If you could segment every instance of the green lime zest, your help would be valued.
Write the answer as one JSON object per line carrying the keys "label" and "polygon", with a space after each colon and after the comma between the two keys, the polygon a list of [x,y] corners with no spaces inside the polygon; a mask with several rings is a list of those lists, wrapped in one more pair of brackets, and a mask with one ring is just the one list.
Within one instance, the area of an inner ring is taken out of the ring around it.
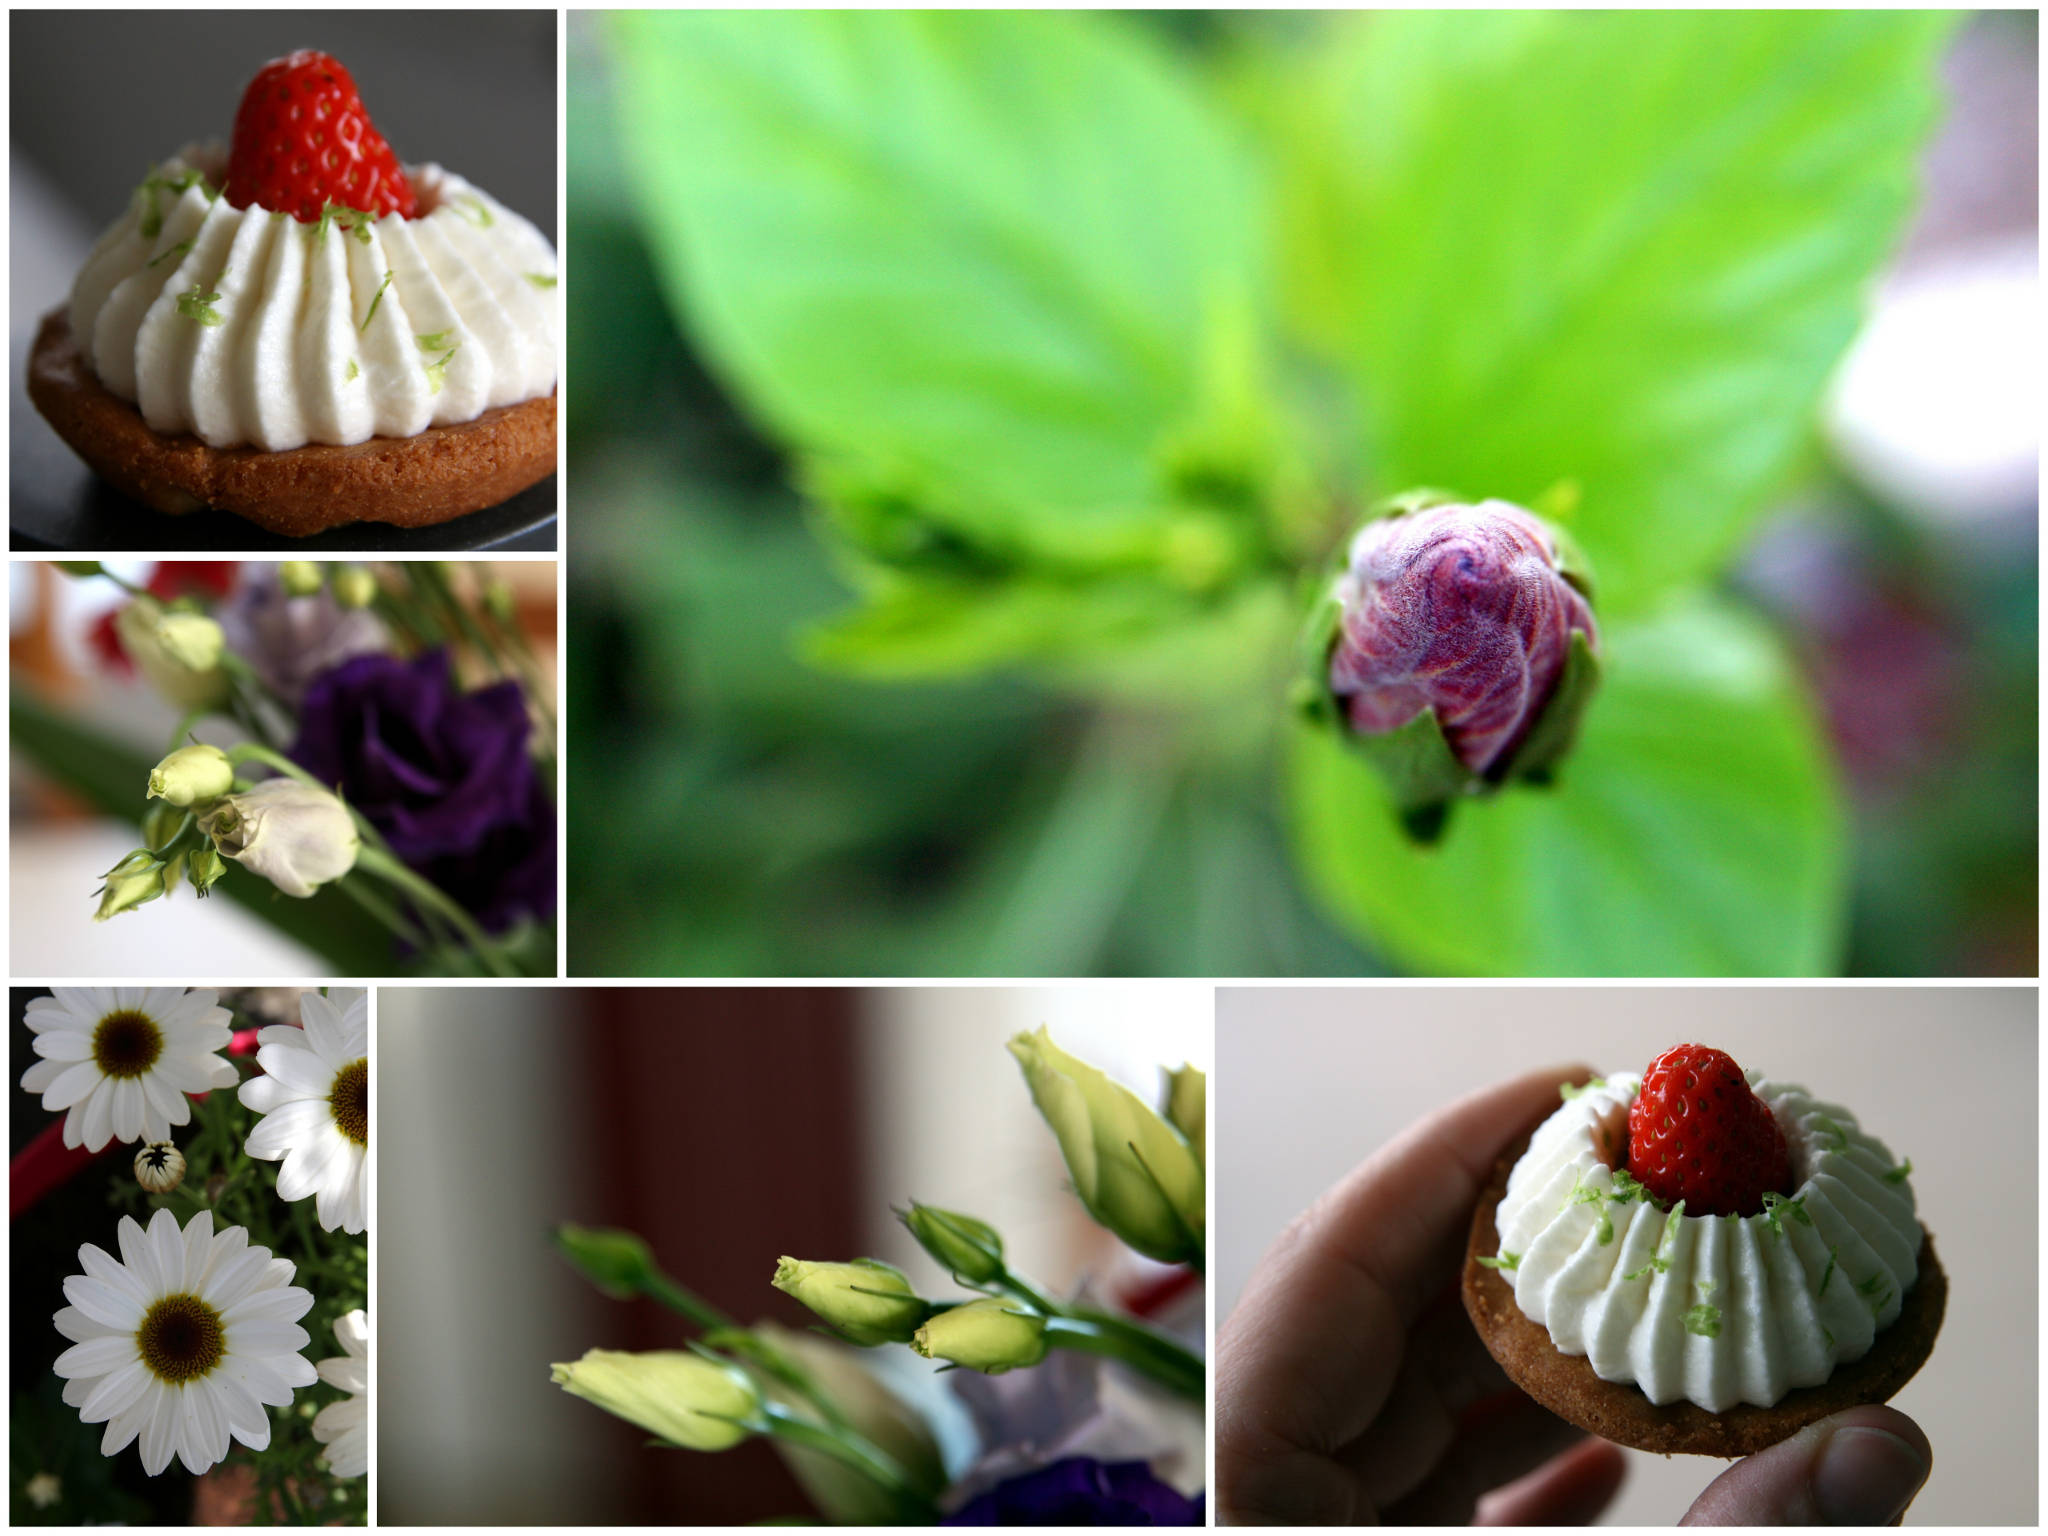
{"label": "green lime zest", "polygon": [[526,280],[538,289],[547,290],[554,289],[558,283],[558,278],[553,275],[542,273],[525,273]]}
{"label": "green lime zest", "polygon": [[1883,1270],[1874,1272],[1863,1281],[1857,1283],[1855,1288],[1864,1298],[1875,1319],[1892,1297],[1892,1289],[1888,1278]]}
{"label": "green lime zest", "polygon": [[1560,1084],[1559,1089],[1560,1098],[1564,1102],[1570,1102],[1588,1092],[1605,1086],[1605,1079],[1596,1077],[1581,1085],[1566,1083]]}
{"label": "green lime zest", "polygon": [[[218,291],[207,291],[205,283],[195,283],[192,288],[180,294],[175,303],[179,314],[204,326],[215,327],[224,323],[224,318],[212,305],[221,299]],[[226,277],[225,269],[220,276]]]}
{"label": "green lime zest", "polygon": [[1719,1336],[1721,1325],[1721,1314],[1718,1308],[1708,1303],[1702,1303],[1689,1309],[1683,1316],[1683,1322],[1686,1332],[1711,1339]]}
{"label": "green lime zest", "polygon": [[1518,1268],[1521,1255],[1504,1250],[1498,1257],[1480,1257],[1476,1260],[1481,1266],[1500,1271],[1512,1271]]}
{"label": "green lime zest", "polygon": [[1667,1218],[1667,1222],[1656,1251],[1644,1267],[1624,1275],[1624,1280],[1632,1281],[1654,1272],[1660,1274],[1668,1272],[1680,1228],[1685,1202],[1681,1200],[1675,1204]]}
{"label": "green lime zest", "polygon": [[193,248],[194,240],[189,238],[166,248],[147,264],[147,269],[153,269],[166,260],[174,257],[181,258]]}
{"label": "green lime zest", "polygon": [[359,329],[359,334],[366,332],[380,304],[385,291],[390,287],[395,275],[392,270],[387,269],[378,289],[374,295]]}
{"label": "green lime zest", "polygon": [[446,367],[459,349],[459,344],[449,346],[445,354],[433,361],[425,364],[425,374],[429,384],[430,394],[439,394],[444,386]]}
{"label": "green lime zest", "polygon": [[1846,1151],[1848,1144],[1846,1132],[1836,1121],[1826,1115],[1816,1116],[1816,1123],[1824,1133],[1833,1138],[1833,1151]]}
{"label": "green lime zest", "polygon": [[495,219],[487,206],[476,196],[464,194],[451,199],[452,204],[463,217],[481,228],[488,228],[494,225]]}
{"label": "green lime zest", "polygon": [[1822,1331],[1824,1339],[1830,1350],[1834,1349],[1838,1345],[1835,1337],[1830,1330],[1823,1326]]}
{"label": "green lime zest", "polygon": [[450,340],[453,331],[445,330],[433,333],[415,334],[415,343],[422,352],[434,352],[452,348]]}
{"label": "green lime zest", "polygon": [[353,235],[360,244],[368,245],[371,239],[370,226],[376,221],[372,213],[329,200],[324,203],[318,221],[309,226],[310,238],[316,243],[322,241],[329,227],[333,226]]}
{"label": "green lime zest", "polygon": [[1883,1181],[1896,1185],[1903,1184],[1913,1171],[1912,1162],[1909,1156],[1903,1163],[1889,1170],[1882,1175]]}
{"label": "green lime zest", "polygon": [[344,381],[349,382],[354,381],[359,375],[360,370],[357,361],[353,358],[349,358]]}
{"label": "green lime zest", "polygon": [[1838,1257],[1838,1247],[1831,1245],[1829,1249],[1828,1260],[1816,1291],[1816,1299],[1824,1296],[1832,1276],[1836,1269]]}
{"label": "green lime zest", "polygon": [[210,200],[218,194],[214,190],[205,186],[203,174],[196,170],[189,170],[172,177],[161,176],[153,172],[146,176],[137,192],[146,199],[139,226],[139,232],[144,238],[153,239],[161,231],[163,216],[156,194],[169,191],[174,197],[195,185],[201,186]]}
{"label": "green lime zest", "polygon": [[1784,1235],[1783,1221],[1788,1215],[1800,1224],[1812,1226],[1814,1221],[1803,1205],[1804,1196],[1789,1198],[1773,1191],[1765,1193],[1763,1216],[1770,1231],[1781,1239]]}
{"label": "green lime zest", "polygon": [[1611,1219],[1606,1208],[1606,1198],[1601,1190],[1595,1187],[1576,1182],[1567,1202],[1567,1208],[1574,1205],[1591,1204],[1595,1206],[1598,1223],[1598,1243],[1603,1246],[1611,1243],[1614,1233]]}

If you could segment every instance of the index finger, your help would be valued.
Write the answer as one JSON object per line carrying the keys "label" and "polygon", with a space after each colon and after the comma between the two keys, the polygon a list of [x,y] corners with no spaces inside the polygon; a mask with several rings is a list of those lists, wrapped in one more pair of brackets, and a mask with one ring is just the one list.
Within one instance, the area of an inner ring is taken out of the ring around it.
{"label": "index finger", "polygon": [[1405,1339],[1422,1307],[1451,1279],[1481,1189],[1500,1155],[1558,1105],[1558,1087],[1593,1075],[1583,1064],[1540,1069],[1467,1096],[1418,1122],[1361,1163],[1282,1233],[1248,1283],[1219,1340],[1217,1408],[1219,1457],[1227,1436],[1249,1449],[1264,1441],[1328,1456],[1366,1430],[1384,1402],[1399,1366]]}

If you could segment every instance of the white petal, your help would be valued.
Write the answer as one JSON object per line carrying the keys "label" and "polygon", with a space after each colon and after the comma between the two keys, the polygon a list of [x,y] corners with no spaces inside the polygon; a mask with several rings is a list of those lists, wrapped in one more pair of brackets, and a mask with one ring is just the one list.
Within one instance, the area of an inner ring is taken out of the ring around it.
{"label": "white petal", "polygon": [[58,1356],[52,1367],[58,1375],[66,1377],[85,1376],[98,1378],[139,1360],[137,1346],[132,1333],[93,1339],[73,1345]]}
{"label": "white petal", "polygon": [[143,1469],[151,1476],[159,1475],[168,1465],[173,1456],[176,1437],[177,1405],[175,1393],[159,1380],[153,1381],[143,1400],[147,1415],[141,1430]]}
{"label": "white petal", "polygon": [[63,1282],[63,1293],[72,1305],[91,1319],[112,1328],[133,1331],[140,1326],[145,1308],[134,1296],[88,1276],[69,1276]]}
{"label": "white petal", "polygon": [[103,1422],[123,1412],[140,1399],[153,1377],[139,1362],[103,1377],[79,1406],[81,1420],[88,1423]]}
{"label": "white petal", "polygon": [[229,1349],[236,1353],[272,1357],[291,1356],[311,1342],[305,1330],[294,1323],[259,1316],[237,1321],[229,1331]]}
{"label": "white petal", "polygon": [[[111,1082],[103,1079],[73,1113],[76,1117],[82,1112],[81,1131],[83,1144],[88,1151],[99,1152],[113,1139],[114,1131],[111,1114],[113,1099]],[[67,1123],[67,1141],[70,1127]]]}
{"label": "white petal", "polygon": [[90,1036],[81,1031],[66,1029],[51,1029],[34,1037],[33,1048],[38,1056],[54,1062],[64,1063],[88,1060],[93,1057],[93,1044]]}
{"label": "white petal", "polygon": [[[43,1093],[43,1108],[53,1111],[64,1110],[85,1100],[94,1088],[107,1081],[94,1061],[88,1059],[58,1071]],[[40,1063],[24,1074],[24,1086],[28,1086],[28,1076],[40,1073],[44,1065]]]}

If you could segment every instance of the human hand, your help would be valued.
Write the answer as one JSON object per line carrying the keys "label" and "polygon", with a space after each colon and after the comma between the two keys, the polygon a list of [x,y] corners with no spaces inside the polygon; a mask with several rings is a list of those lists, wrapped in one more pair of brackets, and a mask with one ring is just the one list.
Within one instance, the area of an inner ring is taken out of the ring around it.
{"label": "human hand", "polygon": [[[1229,1523],[1561,1524],[1590,1522],[1612,1499],[1625,1471],[1621,1450],[1554,1417],[1515,1387],[1488,1353],[1462,1308],[1458,1284],[1472,1210],[1497,1158],[1556,1107],[1558,1084],[1592,1076],[1583,1065],[1544,1069],[1478,1092],[1418,1122],[1351,1172],[1284,1231],[1255,1272],[1220,1333],[1217,1382],[1217,1478],[1220,1518]],[[1924,1480],[1932,1456],[1916,1425],[1892,1409],[1859,1408],[1823,1421],[1725,1471],[1696,1501],[1685,1523],[1883,1523],[1897,1518]]]}

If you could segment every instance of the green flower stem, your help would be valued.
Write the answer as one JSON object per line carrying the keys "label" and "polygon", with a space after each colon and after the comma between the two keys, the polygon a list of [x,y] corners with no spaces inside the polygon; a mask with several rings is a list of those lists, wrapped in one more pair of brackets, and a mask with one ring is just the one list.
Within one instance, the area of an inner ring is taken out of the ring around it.
{"label": "green flower stem", "polygon": [[338,889],[377,920],[381,922],[415,950],[424,950],[431,947],[430,942],[398,908],[377,895],[368,881],[355,879],[352,874],[335,882]]}
{"label": "green flower stem", "polygon": [[1089,1339],[1111,1341],[1112,1347],[1101,1347],[1064,1337],[1056,1338],[1049,1327],[1047,1337],[1057,1346],[1082,1348],[1119,1359],[1164,1386],[1199,1400],[1203,1397],[1207,1368],[1202,1358],[1172,1338],[1135,1320],[1091,1309],[1064,1305],[1048,1297],[1034,1284],[1005,1268],[991,1283],[997,1289],[1015,1297],[1051,1319],[1081,1326]]}
{"label": "green flower stem", "polygon": [[519,973],[468,913],[438,888],[387,852],[365,845],[358,850],[357,868],[376,874],[401,890],[423,908],[435,910],[451,924],[495,976],[514,979]]}
{"label": "green flower stem", "polygon": [[1199,1402],[1205,1396],[1206,1366],[1202,1359],[1171,1340],[1125,1320],[1099,1315],[1094,1317],[1052,1316],[1047,1321],[1044,1338],[1050,1347],[1077,1349],[1121,1362],[1177,1394]]}
{"label": "green flower stem", "polygon": [[177,750],[184,742],[186,737],[207,714],[207,710],[193,710],[185,713],[172,731],[166,751],[166,755]]}
{"label": "green flower stem", "polygon": [[[396,858],[375,828],[354,807],[350,808],[362,839],[355,867],[380,877],[401,890],[417,904],[424,915],[444,919],[495,976],[514,979],[519,974],[467,912],[433,884]],[[333,793],[296,763],[277,752],[255,743],[243,743],[227,751],[231,762],[258,761],[306,785]]]}
{"label": "green flower stem", "polygon": [[823,1454],[866,1475],[894,1498],[899,1507],[896,1524],[931,1524],[936,1519],[931,1494],[917,1486],[897,1461],[871,1442],[849,1428],[820,1426],[774,1403],[763,1404],[765,1431],[786,1443]]}

